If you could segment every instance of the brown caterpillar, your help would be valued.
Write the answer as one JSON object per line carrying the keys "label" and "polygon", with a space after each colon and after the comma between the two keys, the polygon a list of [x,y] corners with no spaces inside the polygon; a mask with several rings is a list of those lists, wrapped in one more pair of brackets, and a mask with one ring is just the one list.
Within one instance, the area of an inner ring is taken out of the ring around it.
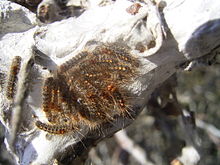
{"label": "brown caterpillar", "polygon": [[14,98],[16,91],[16,84],[18,80],[18,74],[20,70],[21,64],[21,60],[22,60],[20,56],[15,56],[13,60],[12,59],[12,63],[11,65],[8,79],[7,83],[6,92],[6,97],[10,100],[12,100]]}
{"label": "brown caterpillar", "polygon": [[63,134],[67,133],[71,131],[73,131],[77,129],[77,127],[71,124],[67,125],[51,125],[38,121],[35,123],[37,127],[49,133],[54,134]]}
{"label": "brown caterpillar", "polygon": [[70,60],[65,62],[65,63],[60,66],[60,69],[59,67],[60,72],[64,72],[72,68],[70,67],[73,66],[78,62],[84,58],[88,55],[88,52],[82,52],[79,54],[74,58],[70,59]]}
{"label": "brown caterpillar", "polygon": [[137,61],[134,57],[130,55],[129,50],[129,48],[127,46],[120,43],[112,43],[114,44],[109,44],[100,46],[95,49],[95,54],[101,54],[99,53],[104,54],[109,56],[106,57],[111,57],[113,59],[118,58],[116,59],[120,59],[121,62],[126,62],[124,63],[130,64],[136,67],[139,67],[139,61]]}

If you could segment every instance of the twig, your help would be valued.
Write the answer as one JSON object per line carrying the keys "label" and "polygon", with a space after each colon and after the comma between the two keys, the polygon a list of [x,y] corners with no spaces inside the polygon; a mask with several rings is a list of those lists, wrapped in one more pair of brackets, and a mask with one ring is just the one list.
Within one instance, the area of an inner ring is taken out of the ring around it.
{"label": "twig", "polygon": [[114,135],[116,140],[121,147],[129,153],[142,165],[154,165],[151,161],[147,160],[146,155],[147,155],[145,151],[141,147],[134,143],[132,139],[129,138],[124,130],[122,130],[120,131]]}
{"label": "twig", "polygon": [[18,93],[16,94],[15,101],[15,105],[13,109],[12,118],[12,128],[11,133],[10,146],[11,144],[14,148],[17,133],[20,128],[22,120],[22,107],[24,106],[24,102],[26,98],[28,95],[28,90],[29,86],[28,81],[29,80],[28,77],[29,77],[31,68],[33,64],[33,60],[31,57],[24,65],[24,69],[23,69],[21,74],[22,76],[22,80],[21,78],[18,84]]}
{"label": "twig", "polygon": [[211,140],[216,144],[220,146],[220,130],[211,124],[208,123],[203,121],[204,120],[196,119],[196,123],[197,127],[203,129],[207,132],[210,137]]}

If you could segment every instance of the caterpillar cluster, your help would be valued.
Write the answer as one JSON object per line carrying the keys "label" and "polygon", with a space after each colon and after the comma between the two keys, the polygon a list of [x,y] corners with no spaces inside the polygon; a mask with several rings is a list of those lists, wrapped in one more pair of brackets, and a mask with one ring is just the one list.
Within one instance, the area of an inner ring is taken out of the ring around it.
{"label": "caterpillar cluster", "polygon": [[140,63],[138,59],[131,55],[127,47],[117,43],[113,44],[103,44],[96,47],[92,52],[85,51],[60,66],[57,72],[53,77],[49,77],[45,80],[42,91],[43,102],[42,105],[42,109],[47,117],[48,123],[44,123],[40,121],[36,121],[36,126],[40,129],[53,134],[63,134],[71,132],[79,128],[80,124],[86,125],[91,129],[98,127],[100,124],[114,120],[115,116],[129,117],[132,107],[129,105],[133,96],[126,87],[138,76],[138,70]]}

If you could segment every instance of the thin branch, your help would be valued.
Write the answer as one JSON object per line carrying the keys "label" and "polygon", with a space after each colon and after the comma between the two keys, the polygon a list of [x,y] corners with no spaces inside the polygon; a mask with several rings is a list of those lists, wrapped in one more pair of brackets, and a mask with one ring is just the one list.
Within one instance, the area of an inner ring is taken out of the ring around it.
{"label": "thin branch", "polygon": [[196,123],[197,127],[202,129],[206,131],[212,141],[219,146],[220,146],[220,130],[216,127],[215,126],[204,121],[199,119],[196,119]]}
{"label": "thin branch", "polygon": [[152,162],[147,159],[147,155],[144,149],[142,149],[139,145],[135,144],[135,142],[127,136],[126,131],[124,130],[122,130],[120,131],[114,135],[115,138],[119,145],[125,150],[129,153],[142,165],[155,165]]}

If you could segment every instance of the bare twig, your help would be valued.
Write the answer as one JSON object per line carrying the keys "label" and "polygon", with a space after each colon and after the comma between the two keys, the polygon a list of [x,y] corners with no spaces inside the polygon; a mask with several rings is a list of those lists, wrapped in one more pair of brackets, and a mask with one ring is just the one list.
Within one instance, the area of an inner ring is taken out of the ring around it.
{"label": "bare twig", "polygon": [[15,96],[15,100],[13,109],[11,122],[12,124],[11,137],[10,142],[10,146],[11,144],[13,148],[14,147],[17,134],[18,134],[18,130],[20,129],[22,121],[22,108],[24,105],[25,100],[28,95],[29,87],[29,79],[31,68],[33,65],[33,59],[31,58],[25,62],[23,68],[22,66],[21,72],[19,76],[23,77],[20,80],[19,78],[18,87],[18,91]]}
{"label": "bare twig", "polygon": [[135,143],[133,140],[128,137],[125,131],[126,130],[122,130],[120,131],[114,135],[115,138],[119,145],[125,150],[129,153],[142,165],[155,165],[151,161],[147,159],[147,154],[144,149],[143,149],[139,146],[136,144]]}
{"label": "bare twig", "polygon": [[219,146],[220,146],[220,130],[216,127],[215,126],[204,121],[199,119],[196,119],[196,125],[197,127],[202,129],[205,130],[212,141]]}

